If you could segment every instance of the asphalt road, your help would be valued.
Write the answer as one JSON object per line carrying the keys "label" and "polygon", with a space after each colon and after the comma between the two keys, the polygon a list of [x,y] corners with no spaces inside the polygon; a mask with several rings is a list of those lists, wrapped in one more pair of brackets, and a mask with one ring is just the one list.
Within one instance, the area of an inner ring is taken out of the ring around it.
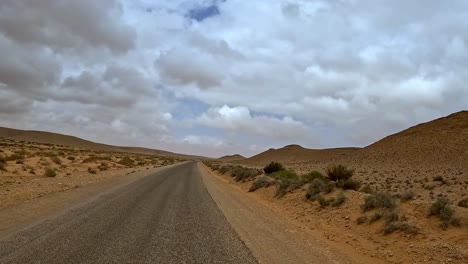
{"label": "asphalt road", "polygon": [[0,240],[0,263],[253,263],[257,262],[227,221],[205,188],[195,161],[172,167],[150,175],[98,198],[89,203],[70,210],[59,216],[32,226],[12,236]]}

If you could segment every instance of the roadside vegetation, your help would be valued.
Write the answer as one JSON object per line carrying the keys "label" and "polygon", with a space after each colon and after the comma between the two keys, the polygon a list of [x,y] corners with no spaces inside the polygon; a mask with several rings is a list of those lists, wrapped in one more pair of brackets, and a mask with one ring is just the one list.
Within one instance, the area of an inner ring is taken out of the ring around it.
{"label": "roadside vegetation", "polygon": [[[382,235],[388,235],[394,233],[402,233],[409,237],[413,237],[421,232],[420,228],[411,221],[399,208],[400,204],[409,203],[417,198],[414,191],[410,189],[394,194],[384,191],[375,190],[369,185],[363,186],[359,180],[353,178],[355,171],[343,165],[333,165],[326,168],[323,174],[316,170],[301,174],[294,171],[277,162],[270,162],[263,169],[243,167],[239,165],[230,165],[219,162],[204,162],[209,167],[218,173],[231,176],[235,182],[252,182],[248,192],[254,192],[262,188],[275,187],[274,197],[279,199],[290,193],[300,190],[305,192],[304,196],[306,201],[316,203],[319,208],[336,208],[345,204],[349,199],[347,195],[347,191],[357,191],[364,196],[360,207],[361,215],[354,220],[357,225],[378,225]],[[455,216],[455,212],[447,198],[437,198],[431,207],[428,215],[439,218],[441,222],[440,226],[445,230],[450,226],[460,226],[460,220]],[[456,203],[460,207],[468,207],[468,199],[466,198]],[[443,177],[435,177],[434,181],[443,183],[445,181]]]}

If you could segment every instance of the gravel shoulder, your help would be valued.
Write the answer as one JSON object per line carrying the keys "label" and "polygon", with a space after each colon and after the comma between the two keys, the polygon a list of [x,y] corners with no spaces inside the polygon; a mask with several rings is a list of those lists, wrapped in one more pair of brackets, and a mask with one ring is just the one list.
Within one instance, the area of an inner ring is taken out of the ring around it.
{"label": "gravel shoulder", "polygon": [[310,235],[280,216],[276,214],[269,208],[257,200],[245,193],[240,191],[214,175],[199,162],[199,168],[202,173],[204,182],[209,192],[227,219],[260,263],[358,263]]}

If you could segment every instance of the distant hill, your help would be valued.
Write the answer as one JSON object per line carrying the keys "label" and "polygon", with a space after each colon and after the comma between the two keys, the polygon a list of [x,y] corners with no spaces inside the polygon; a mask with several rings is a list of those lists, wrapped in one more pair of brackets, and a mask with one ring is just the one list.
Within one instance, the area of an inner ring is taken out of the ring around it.
{"label": "distant hill", "polygon": [[417,162],[430,162],[452,164],[458,164],[463,163],[468,167],[468,111],[462,111],[435,120],[417,125],[387,137],[374,143],[363,149],[361,155],[363,159],[384,159],[390,162],[408,161],[408,163]]}
{"label": "distant hill", "polygon": [[297,163],[306,162],[312,160],[327,160],[335,158],[340,158],[346,156],[353,155],[360,148],[346,148],[324,149],[308,149],[298,145],[289,145],[279,149],[270,149],[252,157],[244,160],[243,163],[260,164],[265,164],[272,161],[277,161],[287,163]]}
{"label": "distant hill", "polygon": [[82,148],[85,149],[98,150],[116,152],[121,152],[152,155],[183,158],[188,159],[207,159],[202,157],[175,153],[161,150],[138,147],[134,147],[116,146],[98,143],[86,140],[73,136],[49,132],[29,130],[22,130],[0,127],[0,138],[4,138],[19,141],[34,142],[38,143],[59,145]]}
{"label": "distant hill", "polygon": [[234,154],[236,155],[227,155],[219,158],[216,160],[228,162],[234,161],[238,161],[246,159],[245,157],[239,154]]}
{"label": "distant hill", "polygon": [[291,145],[278,149],[270,149],[247,159],[242,160],[242,163],[259,165],[274,161],[289,163],[317,162],[322,163],[344,163],[349,164],[357,162],[360,163],[380,163],[391,162],[406,165],[417,163],[421,165],[429,163],[437,163],[452,164],[458,166],[465,164],[468,167],[468,111],[462,111],[429,122],[420,124],[384,138],[364,148],[308,149],[298,145]]}

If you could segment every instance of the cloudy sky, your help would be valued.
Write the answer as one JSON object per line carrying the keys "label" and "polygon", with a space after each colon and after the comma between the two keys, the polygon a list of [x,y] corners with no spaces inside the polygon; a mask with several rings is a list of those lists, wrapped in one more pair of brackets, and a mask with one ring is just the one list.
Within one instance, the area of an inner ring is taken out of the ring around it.
{"label": "cloudy sky", "polygon": [[343,146],[365,146],[383,137],[413,125],[466,109],[468,104],[468,1],[408,0],[381,1],[373,0],[255,0],[170,0],[1,0],[0,8],[0,126],[50,131],[74,135],[94,141],[122,145],[135,145],[186,153],[214,156],[237,153],[249,156],[268,149],[295,143],[310,148],[323,148]]}

